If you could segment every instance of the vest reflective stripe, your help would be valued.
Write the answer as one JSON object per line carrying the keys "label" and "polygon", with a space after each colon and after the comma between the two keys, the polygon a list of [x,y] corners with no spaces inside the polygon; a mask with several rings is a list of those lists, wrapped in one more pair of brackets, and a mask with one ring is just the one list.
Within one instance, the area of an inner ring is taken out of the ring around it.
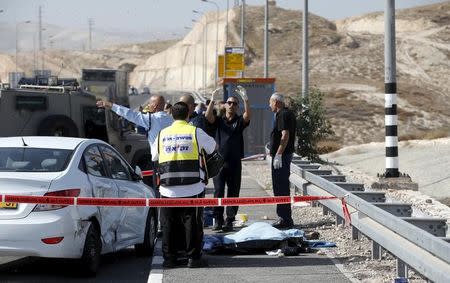
{"label": "vest reflective stripe", "polygon": [[164,179],[178,177],[198,177],[199,175],[199,173],[197,172],[168,172],[170,173],[165,173],[160,176],[160,177]]}
{"label": "vest reflective stripe", "polygon": [[199,154],[198,145],[196,135],[196,127],[188,124],[187,122],[177,120],[171,126],[161,130],[158,139],[159,167],[161,185],[169,186],[195,184],[201,181],[200,175]]}

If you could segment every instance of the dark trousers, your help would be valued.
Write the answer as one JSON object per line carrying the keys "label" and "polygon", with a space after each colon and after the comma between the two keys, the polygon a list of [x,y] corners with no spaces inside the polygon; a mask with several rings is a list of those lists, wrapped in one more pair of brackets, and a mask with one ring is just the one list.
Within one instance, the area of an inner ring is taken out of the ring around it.
{"label": "dark trousers", "polygon": [[[272,173],[272,184],[273,188],[274,196],[290,196],[290,184],[289,180],[290,172],[290,162],[291,164],[293,154],[282,154],[282,167],[278,169],[273,169],[273,158],[272,161],[272,167],[271,165]],[[289,223],[292,223],[291,204],[277,204],[277,215],[285,221]]]}
{"label": "dark trousers", "polygon": [[[188,258],[199,259],[201,255],[203,235],[203,207],[161,207],[161,222],[163,235],[162,238],[162,247],[164,259],[176,259],[181,242],[185,242],[186,250],[186,255]],[[198,195],[189,197],[188,198],[204,198],[204,192]]]}
{"label": "dark trousers", "polygon": [[[223,198],[225,195],[225,183],[227,186],[227,197],[239,197],[240,190],[241,184],[241,160],[231,163],[226,163],[217,176],[213,178],[214,186],[214,197],[219,198]],[[238,206],[227,206],[226,211],[226,216],[228,220],[234,221],[238,210]],[[213,214],[214,218],[219,219],[223,219],[224,209],[223,205],[220,207],[213,207]]]}

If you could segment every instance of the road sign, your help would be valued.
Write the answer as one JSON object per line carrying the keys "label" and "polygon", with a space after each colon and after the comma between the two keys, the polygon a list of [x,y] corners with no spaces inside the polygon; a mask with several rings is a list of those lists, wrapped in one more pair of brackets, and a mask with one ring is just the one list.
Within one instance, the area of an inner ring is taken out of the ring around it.
{"label": "road sign", "polygon": [[[224,76],[225,65],[224,64],[224,55],[218,55],[218,76],[219,78],[223,78]],[[233,78],[240,77],[240,72],[238,71],[232,71],[228,70],[227,72],[226,70],[226,78]]]}
{"label": "road sign", "polygon": [[244,54],[245,52],[243,47],[225,47],[225,69],[228,71],[244,71],[245,65],[244,58]]}

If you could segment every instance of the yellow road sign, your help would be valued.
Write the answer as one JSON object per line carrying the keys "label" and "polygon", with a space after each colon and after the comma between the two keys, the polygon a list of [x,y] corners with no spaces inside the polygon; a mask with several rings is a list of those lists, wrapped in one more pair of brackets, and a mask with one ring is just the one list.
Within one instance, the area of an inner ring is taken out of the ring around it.
{"label": "yellow road sign", "polygon": [[[225,65],[224,64],[224,55],[218,55],[218,77],[223,78],[224,76]],[[226,76],[227,78],[240,77],[240,72],[238,71],[233,71],[227,70],[226,72]]]}
{"label": "yellow road sign", "polygon": [[226,47],[225,50],[225,69],[228,71],[244,71],[245,66],[244,57],[244,48],[242,47]]}

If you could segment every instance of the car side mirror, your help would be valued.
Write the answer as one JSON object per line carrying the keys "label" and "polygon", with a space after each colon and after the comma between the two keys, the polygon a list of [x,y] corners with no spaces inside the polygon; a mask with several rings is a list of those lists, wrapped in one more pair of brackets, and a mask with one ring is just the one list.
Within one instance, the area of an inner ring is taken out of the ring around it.
{"label": "car side mirror", "polygon": [[139,180],[142,180],[143,178],[143,174],[141,168],[138,166],[136,166],[134,171],[135,173],[139,178]]}

